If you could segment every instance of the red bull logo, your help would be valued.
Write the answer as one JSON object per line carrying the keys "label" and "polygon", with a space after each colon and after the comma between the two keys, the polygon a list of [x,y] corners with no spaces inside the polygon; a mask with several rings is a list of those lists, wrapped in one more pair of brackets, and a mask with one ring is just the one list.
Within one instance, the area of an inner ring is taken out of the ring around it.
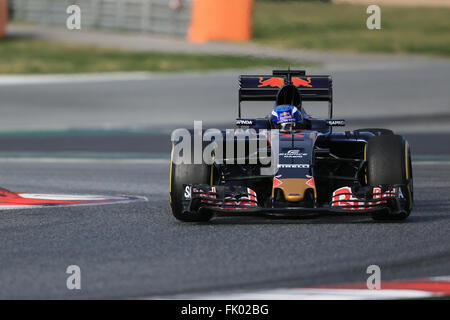
{"label": "red bull logo", "polygon": [[282,112],[280,115],[280,120],[288,120],[292,119],[292,117],[290,113],[288,112]]}
{"label": "red bull logo", "polygon": [[260,77],[259,79],[259,83],[258,87],[278,87],[280,88],[284,86],[284,78],[272,77],[265,80],[264,81],[264,77]]}
{"label": "red bull logo", "polygon": [[292,77],[292,83],[297,87],[301,87],[299,86],[306,87],[312,87],[311,82],[311,78],[309,77],[306,78],[306,80],[302,80],[304,79],[294,77],[293,79]]}
{"label": "red bull logo", "polygon": [[[259,79],[259,83],[258,87],[276,87],[280,88],[284,86],[285,82],[286,81],[282,78],[276,77],[272,77],[265,80],[264,81],[264,77],[260,77]],[[305,79],[295,77],[293,78],[292,79],[292,83],[297,87],[312,87],[311,81],[312,83],[310,76]]]}

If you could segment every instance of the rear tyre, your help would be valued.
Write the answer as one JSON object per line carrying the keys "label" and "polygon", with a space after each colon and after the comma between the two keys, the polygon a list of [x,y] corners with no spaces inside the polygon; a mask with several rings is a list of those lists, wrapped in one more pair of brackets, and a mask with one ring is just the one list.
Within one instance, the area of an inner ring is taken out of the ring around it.
{"label": "rear tyre", "polygon": [[376,136],[387,135],[394,135],[394,133],[393,131],[389,129],[377,128],[364,128],[362,129],[358,129],[354,131],[357,132],[369,132],[375,134]]}
{"label": "rear tyre", "polygon": [[178,154],[174,154],[174,146],[173,144],[170,168],[170,202],[173,215],[177,219],[184,222],[205,222],[210,220],[212,216],[212,213],[198,212],[187,212],[183,211],[182,198],[184,190],[183,188],[183,184],[210,184],[213,166],[204,163],[200,164],[183,164],[185,163],[176,164],[179,156]]}
{"label": "rear tyre", "polygon": [[405,139],[399,135],[388,135],[375,136],[368,141],[365,154],[367,162],[367,169],[366,174],[367,180],[367,184],[371,186],[386,185],[393,185],[398,184],[402,185],[401,191],[406,200],[405,203],[399,212],[377,214],[373,214],[372,217],[375,220],[404,220],[409,216],[412,209],[413,201],[413,182],[411,160],[409,145]]}

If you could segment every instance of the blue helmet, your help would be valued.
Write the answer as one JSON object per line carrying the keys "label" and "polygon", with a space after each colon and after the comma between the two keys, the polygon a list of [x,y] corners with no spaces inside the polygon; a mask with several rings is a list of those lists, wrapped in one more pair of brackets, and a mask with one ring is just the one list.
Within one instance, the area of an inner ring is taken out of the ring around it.
{"label": "blue helmet", "polygon": [[279,128],[284,129],[290,127],[290,128],[294,127],[297,122],[301,122],[302,118],[299,110],[295,106],[291,105],[280,105],[275,107],[271,114],[271,123],[274,128]]}

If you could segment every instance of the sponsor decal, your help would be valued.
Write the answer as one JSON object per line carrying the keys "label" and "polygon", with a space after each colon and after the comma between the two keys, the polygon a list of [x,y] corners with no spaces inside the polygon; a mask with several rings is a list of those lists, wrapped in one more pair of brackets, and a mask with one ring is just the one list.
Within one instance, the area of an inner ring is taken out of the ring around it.
{"label": "sponsor decal", "polygon": [[[259,78],[259,83],[258,87],[276,87],[280,88],[284,86],[285,82],[284,78],[276,77],[271,77],[266,79],[265,80],[263,76]],[[307,77],[306,79],[303,79],[299,77],[293,77],[292,80],[292,84],[297,87],[312,87],[312,82],[311,77]]]}
{"label": "sponsor decal", "polygon": [[[210,193],[201,193],[200,196],[201,197],[203,197],[211,199],[212,200],[203,200],[201,201],[202,203],[213,204],[217,201],[215,201],[216,197],[216,189],[215,187],[211,187]],[[194,188],[193,191],[196,192],[206,192],[203,190],[201,190]]]}
{"label": "sponsor decal", "polygon": [[[246,195],[242,197],[239,198],[239,201],[234,200],[236,199],[231,199],[230,203],[229,203],[226,201],[225,200],[225,204],[230,204],[240,206],[240,205],[245,206],[257,207],[257,203],[253,201],[255,201],[257,200],[255,191],[249,188],[247,188],[248,195]],[[246,201],[249,200],[251,201]]]}
{"label": "sponsor decal", "polygon": [[258,87],[276,87],[280,88],[284,86],[285,83],[283,78],[276,77],[272,77],[265,80],[264,81],[264,77],[260,77],[259,79],[259,83]]}
{"label": "sponsor decal", "polygon": [[279,163],[278,168],[287,168],[291,169],[302,168],[310,168],[310,165],[308,164],[280,164]]}
{"label": "sponsor decal", "polygon": [[281,112],[279,115],[279,121],[284,122],[288,120],[292,120],[292,117],[290,112]]}
{"label": "sponsor decal", "polygon": [[[346,210],[368,210],[372,207],[386,203],[386,200],[365,201],[354,196],[351,187],[341,187],[333,192],[332,199],[331,207],[339,207]],[[374,187],[372,193],[373,191],[373,199],[381,199],[390,197],[394,197],[396,192],[396,188],[393,189],[382,194],[381,188],[377,187]],[[351,207],[353,206],[360,206],[358,207]]]}
{"label": "sponsor decal", "polygon": [[279,155],[284,157],[285,158],[302,158],[308,155],[307,153],[303,153],[299,150],[290,150],[284,153],[280,153]]}
{"label": "sponsor decal", "polygon": [[327,125],[330,126],[345,126],[345,120],[341,119],[337,120],[326,120]]}
{"label": "sponsor decal", "polygon": [[311,78],[309,77],[306,78],[306,80],[296,77],[295,77],[293,78],[292,79],[292,83],[297,87],[312,87],[311,82]]}
{"label": "sponsor decal", "polygon": [[186,187],[185,185],[184,192],[184,198],[187,200],[191,199],[192,192],[191,191],[191,186],[187,185]]}
{"label": "sponsor decal", "polygon": [[250,119],[237,119],[236,121],[236,125],[254,125],[255,123],[255,121]]}
{"label": "sponsor decal", "polygon": [[313,188],[315,188],[315,182],[314,177],[307,175],[306,177],[310,179],[306,181],[306,184],[312,187]]}
{"label": "sponsor decal", "polygon": [[70,206],[92,205],[96,205],[116,203],[125,203],[135,201],[147,201],[146,197],[124,196],[90,195],[80,195],[58,194],[47,194],[19,193],[14,192],[1,188],[0,189],[0,210],[11,209],[23,209],[47,207]]}
{"label": "sponsor decal", "polygon": [[276,175],[273,179],[273,188],[278,186],[282,184],[282,181],[278,179],[282,176],[280,175],[277,176]]}

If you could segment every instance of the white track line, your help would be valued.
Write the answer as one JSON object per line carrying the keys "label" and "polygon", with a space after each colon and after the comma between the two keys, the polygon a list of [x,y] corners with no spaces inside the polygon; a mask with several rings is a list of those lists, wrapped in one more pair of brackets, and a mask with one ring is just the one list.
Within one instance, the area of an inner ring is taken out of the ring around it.
{"label": "white track line", "polygon": [[0,86],[21,85],[48,84],[75,83],[103,82],[122,81],[166,79],[186,79],[203,77],[210,75],[234,75],[239,72],[236,70],[224,70],[222,71],[185,72],[169,73],[139,72],[121,72],[99,73],[73,74],[55,74],[33,75],[0,75]]}
{"label": "white track line", "polygon": [[210,300],[359,300],[388,299],[427,298],[437,296],[429,292],[417,290],[395,290],[387,289],[383,290],[353,289],[337,289],[293,288],[291,289],[281,289],[254,291],[235,293],[223,293],[199,295],[185,295],[175,296],[169,299]]}
{"label": "white track line", "polygon": [[135,72],[131,73],[107,73],[81,74],[41,75],[16,75],[0,76],[0,86],[19,85],[48,84],[74,83],[97,82],[125,81],[130,80],[147,80],[156,78],[156,76],[150,73],[140,72]]}
{"label": "white track line", "polygon": [[86,158],[40,158],[26,157],[12,158],[0,158],[0,162],[10,163],[11,162],[20,162],[24,163],[28,162],[37,163],[112,163],[135,164],[169,164],[171,160],[167,159],[118,159]]}
{"label": "white track line", "polygon": [[446,161],[413,161],[412,164],[416,166],[417,165],[422,165],[426,166],[435,165],[450,165],[450,161],[444,160]]}
{"label": "white track line", "polygon": [[50,208],[69,207],[92,206],[119,204],[124,204],[133,202],[148,201],[148,198],[143,196],[125,196],[91,195],[81,195],[59,194],[41,194],[21,193],[16,194],[21,198],[26,199],[33,199],[55,201],[83,201],[83,203],[63,203],[47,205],[45,204],[16,204],[12,203],[4,204],[0,204],[0,211],[23,209]]}

